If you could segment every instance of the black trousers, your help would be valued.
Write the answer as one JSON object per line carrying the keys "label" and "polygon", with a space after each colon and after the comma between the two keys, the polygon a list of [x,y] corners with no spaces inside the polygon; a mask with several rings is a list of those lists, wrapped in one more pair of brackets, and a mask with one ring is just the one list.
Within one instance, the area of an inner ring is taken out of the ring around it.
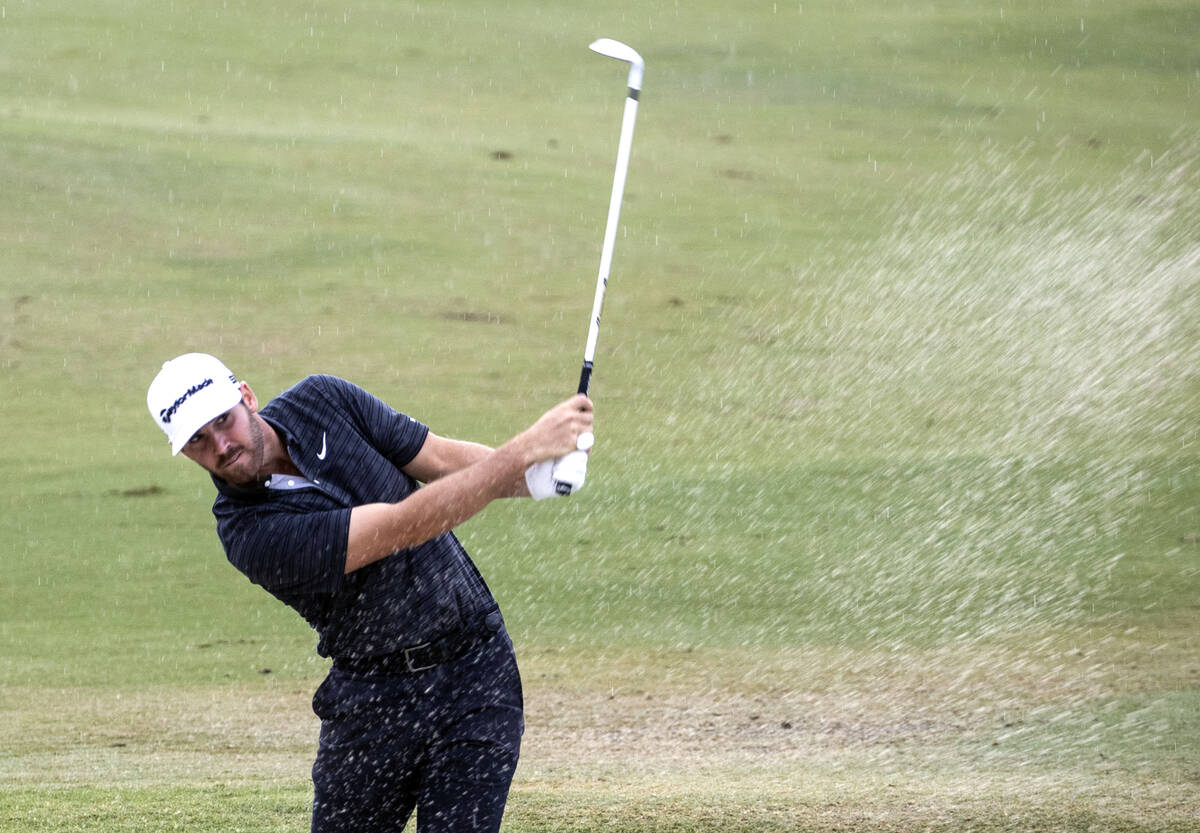
{"label": "black trousers", "polygon": [[322,722],[318,754],[313,768],[314,800],[312,833],[399,833],[416,808],[418,833],[498,831],[516,765],[524,726],[521,683],[510,637],[502,627],[481,645],[458,659],[415,673],[358,673],[333,668],[314,696],[313,709]]}

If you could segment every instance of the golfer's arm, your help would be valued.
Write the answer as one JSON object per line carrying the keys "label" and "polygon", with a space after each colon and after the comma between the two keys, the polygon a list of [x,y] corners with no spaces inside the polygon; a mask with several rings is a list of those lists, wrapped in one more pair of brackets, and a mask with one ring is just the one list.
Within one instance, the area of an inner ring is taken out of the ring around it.
{"label": "golfer's arm", "polygon": [[[412,461],[403,467],[403,471],[420,482],[428,484],[480,462],[493,452],[492,448],[482,444],[445,438],[429,432],[421,449]],[[500,497],[522,497],[529,496],[522,469],[517,475],[508,490]]]}
{"label": "golfer's arm", "polygon": [[438,477],[396,504],[378,503],[354,507],[351,511],[345,572],[349,573],[402,549],[418,545],[448,531],[476,514],[494,499],[513,495],[515,481],[519,479],[523,490],[523,473],[527,465],[520,443],[511,442],[495,450],[487,450],[466,467]]}

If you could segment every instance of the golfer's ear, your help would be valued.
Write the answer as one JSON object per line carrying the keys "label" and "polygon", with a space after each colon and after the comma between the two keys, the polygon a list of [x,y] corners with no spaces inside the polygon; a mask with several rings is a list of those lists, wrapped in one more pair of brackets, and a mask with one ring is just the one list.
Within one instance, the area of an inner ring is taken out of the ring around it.
{"label": "golfer's ear", "polygon": [[258,404],[257,397],[247,382],[241,382],[239,386],[241,391],[243,403],[251,413],[257,413],[258,409]]}

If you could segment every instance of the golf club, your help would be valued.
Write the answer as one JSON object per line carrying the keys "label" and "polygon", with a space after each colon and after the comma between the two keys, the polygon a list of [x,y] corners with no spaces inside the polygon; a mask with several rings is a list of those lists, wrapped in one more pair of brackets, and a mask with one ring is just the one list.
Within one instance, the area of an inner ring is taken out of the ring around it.
{"label": "golf club", "polygon": [[[598,53],[630,64],[627,84],[628,88],[623,116],[615,170],[593,306],[585,348],[578,392],[586,395],[589,390],[603,302],[609,276],[630,154],[644,67],[644,61],[638,52],[625,44],[608,38],[602,38],[591,43],[589,48]],[[556,492],[561,495],[569,494],[582,484],[586,475],[587,449],[591,447],[594,438],[589,434],[580,436],[579,449],[559,459],[553,470]]]}

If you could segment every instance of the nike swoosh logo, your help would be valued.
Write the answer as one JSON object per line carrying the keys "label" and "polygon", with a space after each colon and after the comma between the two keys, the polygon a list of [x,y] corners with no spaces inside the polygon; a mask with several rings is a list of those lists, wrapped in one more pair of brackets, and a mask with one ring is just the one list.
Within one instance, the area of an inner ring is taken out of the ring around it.
{"label": "nike swoosh logo", "polygon": [[324,460],[326,456],[327,452],[326,441],[326,437],[325,432],[323,432],[322,441],[322,447],[320,451],[317,455],[318,460]]}

